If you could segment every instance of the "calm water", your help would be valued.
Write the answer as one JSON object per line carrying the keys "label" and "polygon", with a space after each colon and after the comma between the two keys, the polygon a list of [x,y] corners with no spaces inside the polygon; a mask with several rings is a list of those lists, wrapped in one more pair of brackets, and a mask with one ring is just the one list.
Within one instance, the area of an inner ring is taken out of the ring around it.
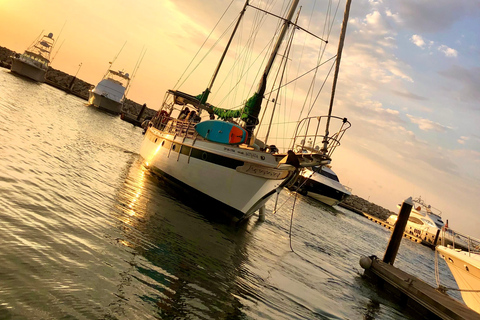
{"label": "calm water", "polygon": [[[242,227],[234,227],[217,218],[212,218],[207,208],[192,207],[182,195],[146,171],[138,154],[142,138],[141,130],[115,117],[86,106],[85,101],[43,84],[34,83],[10,74],[5,68],[0,71],[0,319],[414,319],[363,280],[359,259],[361,255],[382,255],[390,236],[386,229],[346,210],[337,211],[300,196],[296,203],[292,236],[292,253],[289,241],[289,227],[293,196],[283,191],[278,200],[279,212],[272,214],[275,200],[268,202],[266,222],[259,223],[255,216]],[[395,265],[434,285],[434,251],[404,240]],[[443,285],[456,286],[441,260],[441,277]]]}

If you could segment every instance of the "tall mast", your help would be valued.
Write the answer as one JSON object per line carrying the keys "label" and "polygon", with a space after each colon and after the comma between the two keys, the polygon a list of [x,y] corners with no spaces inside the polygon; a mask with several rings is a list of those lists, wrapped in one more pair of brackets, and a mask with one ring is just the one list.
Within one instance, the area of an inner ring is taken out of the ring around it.
{"label": "tall mast", "polygon": [[201,104],[205,104],[214,82],[217,76],[224,59],[231,43],[240,23],[241,20],[244,14],[249,3],[249,0],[246,0],[246,1],[237,21],[227,44],[224,50],[219,62],[207,88],[206,89],[202,94],[200,101]]}
{"label": "tall mast", "polygon": [[293,0],[288,13],[284,20],[283,25],[276,43],[268,61],[256,92],[246,103],[246,108],[250,109],[248,116],[244,121],[246,122],[245,128],[250,138],[250,144],[254,144],[253,133],[255,128],[258,123],[258,115],[260,111],[263,97],[266,87],[266,83],[267,77],[271,69],[287,30],[292,21],[291,21],[299,1],[300,0]]}
{"label": "tall mast", "polygon": [[348,20],[351,2],[351,0],[347,0],[344,15],[342,26],[337,53],[336,63],[334,76],[332,88],[332,92],[330,102],[324,139],[323,142],[323,147],[322,151],[326,152],[328,143],[329,129],[329,125],[332,112],[335,93],[339,70],[342,53]]}
{"label": "tall mast", "polygon": [[[298,4],[299,0],[293,0],[289,11],[287,16],[284,21],[281,32],[273,50],[268,62],[265,68],[264,73],[258,88],[256,92],[263,95],[262,89],[261,88],[265,86],[266,78],[269,73],[271,69],[280,46],[282,42],[288,28],[291,23],[291,20]],[[263,88],[263,92],[265,89]]]}

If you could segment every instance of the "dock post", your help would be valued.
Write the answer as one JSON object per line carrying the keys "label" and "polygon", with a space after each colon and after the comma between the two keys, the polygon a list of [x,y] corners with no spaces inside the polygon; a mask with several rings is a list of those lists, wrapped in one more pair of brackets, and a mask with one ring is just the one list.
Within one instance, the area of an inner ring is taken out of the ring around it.
{"label": "dock post", "polygon": [[436,247],[439,237],[440,231],[440,229],[438,229],[434,240],[433,245]]}
{"label": "dock post", "polygon": [[266,211],[265,206],[264,204],[261,208],[260,206],[259,213],[259,221],[263,221],[261,222],[265,221],[265,213]]}
{"label": "dock post", "polygon": [[413,202],[411,197],[410,197],[404,201],[402,205],[396,222],[388,245],[384,255],[383,262],[388,264],[393,265],[404,233],[405,228],[409,218],[411,210],[413,206]]}
{"label": "dock post", "polygon": [[138,115],[137,116],[136,120],[139,121],[144,112],[144,111],[146,107],[146,103],[145,102],[142,106],[140,111]]}

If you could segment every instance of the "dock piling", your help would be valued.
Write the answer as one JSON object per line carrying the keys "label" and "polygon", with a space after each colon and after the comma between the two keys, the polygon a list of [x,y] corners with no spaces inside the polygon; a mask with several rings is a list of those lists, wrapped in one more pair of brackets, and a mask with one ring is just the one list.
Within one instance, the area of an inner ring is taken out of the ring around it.
{"label": "dock piling", "polygon": [[405,228],[407,223],[413,206],[413,202],[411,197],[410,197],[404,201],[402,205],[389,242],[384,256],[383,261],[388,264],[393,265],[404,233]]}

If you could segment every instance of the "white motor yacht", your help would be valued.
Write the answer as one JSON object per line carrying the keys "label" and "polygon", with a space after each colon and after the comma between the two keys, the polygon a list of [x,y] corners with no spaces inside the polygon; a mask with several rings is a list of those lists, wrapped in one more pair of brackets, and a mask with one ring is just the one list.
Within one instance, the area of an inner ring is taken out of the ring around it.
{"label": "white motor yacht", "polygon": [[44,35],[26,50],[23,54],[12,57],[12,61],[11,72],[27,77],[38,82],[45,82],[45,78],[50,64],[50,55],[54,45],[53,33],[49,33],[48,35]]}
{"label": "white motor yacht", "polygon": [[120,114],[122,109],[125,93],[130,83],[131,78],[130,78],[129,74],[122,71],[114,71],[109,68],[103,78],[94,88],[89,91],[89,98],[88,103],[91,105],[108,112],[115,114]]}
{"label": "white motor yacht", "polygon": [[351,189],[341,184],[337,175],[331,168],[330,166],[318,166],[316,167],[312,167],[304,168],[301,170],[297,180],[293,186],[289,187],[289,189],[297,191],[298,193],[306,195],[330,206],[334,206],[341,202],[347,197],[351,195]]}
{"label": "white motor yacht", "polygon": [[[431,244],[435,244],[435,238],[439,235],[436,241],[440,240],[441,235],[439,233],[445,225],[441,217],[441,211],[427,204],[420,197],[413,200],[414,205],[411,211],[410,216],[405,229],[405,232],[412,234]],[[397,222],[398,214],[392,214],[386,221],[392,225],[393,225]],[[400,205],[396,206],[400,209]]]}

